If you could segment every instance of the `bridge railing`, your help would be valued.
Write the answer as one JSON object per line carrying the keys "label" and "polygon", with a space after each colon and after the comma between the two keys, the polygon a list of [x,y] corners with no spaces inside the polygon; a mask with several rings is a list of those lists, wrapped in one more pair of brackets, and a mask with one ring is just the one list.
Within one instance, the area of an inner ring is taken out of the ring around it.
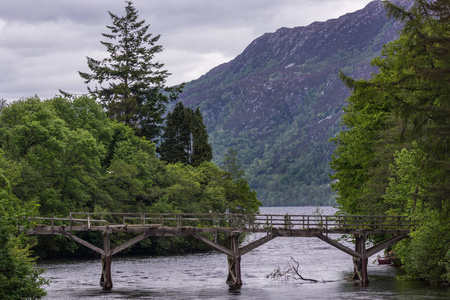
{"label": "bridge railing", "polygon": [[414,225],[414,221],[405,216],[378,216],[348,215],[255,215],[254,223],[267,227],[289,229],[319,229],[340,231],[353,230],[390,231],[400,231],[411,230]]}
{"label": "bridge railing", "polygon": [[251,230],[258,230],[262,231],[272,229],[318,229],[332,231],[367,230],[383,232],[388,231],[409,231],[414,226],[414,222],[404,216],[379,216],[333,215],[288,215],[258,214],[254,215],[242,214],[220,213],[198,213],[194,214],[188,213],[99,213],[71,212],[69,218],[47,218],[37,217],[29,219],[37,223],[44,224],[48,226],[85,226],[89,228],[96,226],[114,226],[173,227],[198,227],[245,228]]}

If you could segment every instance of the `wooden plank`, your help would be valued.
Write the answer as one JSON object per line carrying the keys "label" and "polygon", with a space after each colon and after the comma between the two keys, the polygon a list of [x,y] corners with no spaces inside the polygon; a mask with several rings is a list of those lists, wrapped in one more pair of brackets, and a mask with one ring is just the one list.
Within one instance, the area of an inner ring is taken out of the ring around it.
{"label": "wooden plank", "polygon": [[119,252],[141,241],[149,236],[148,231],[147,233],[143,233],[131,239],[119,246],[111,250],[111,255],[117,254]]}
{"label": "wooden plank", "polygon": [[110,250],[110,232],[106,231],[103,238],[104,251],[106,255],[102,255],[102,274],[101,278],[100,283],[104,290],[111,290],[113,286],[112,280],[111,267],[112,256]]}
{"label": "wooden plank", "polygon": [[[141,233],[148,230],[151,230],[151,236],[190,236],[195,233],[206,232],[214,232],[216,231],[226,233],[226,232],[237,231],[241,233],[249,232],[250,233],[258,232],[265,233],[272,233],[273,228],[242,228],[220,227],[176,227],[162,226],[158,224],[147,225],[144,229],[141,225],[135,224],[137,225],[110,225],[109,228],[112,232],[126,232]],[[288,234],[283,233],[283,228],[276,228],[280,232],[279,236],[304,237],[315,236],[309,234],[309,232],[320,231],[320,233],[351,234],[358,234],[362,233],[362,229],[346,228],[347,229],[339,228],[320,229],[314,228],[309,229],[307,228],[285,230],[290,233]],[[27,233],[31,235],[48,235],[61,233],[68,229],[67,226],[42,226],[38,225],[31,229],[27,230]],[[385,228],[381,231],[377,229],[373,230],[365,230],[365,234],[373,234],[377,233],[397,235],[405,235],[409,234],[409,230],[389,230]],[[87,226],[72,226],[71,231],[73,232],[86,231],[104,231],[108,228],[105,226],[95,226],[91,224],[90,230]],[[19,226],[19,230],[23,228]]]}
{"label": "wooden plank", "polygon": [[215,249],[221,252],[231,256],[235,256],[237,254],[232,251],[218,244],[203,237],[197,234],[192,235],[192,236],[209,245]]}
{"label": "wooden plank", "polygon": [[255,241],[252,242],[247,245],[240,248],[239,251],[240,255],[243,255],[249,252],[266,243],[278,236],[275,234],[269,234],[264,237]]}
{"label": "wooden plank", "polygon": [[375,254],[380,251],[381,251],[394,244],[398,242],[403,239],[408,237],[408,235],[398,235],[393,237],[392,237],[378,244],[373,246],[370,248],[366,250],[366,254],[368,258],[369,257]]}
{"label": "wooden plank", "polygon": [[[408,230],[414,225],[408,217],[400,216],[372,216],[350,215],[345,216],[333,215],[323,215],[317,216],[313,215],[289,215],[293,225],[312,228],[324,223],[325,228],[330,228],[326,226],[337,226],[342,225],[344,230],[348,227],[361,228],[371,230],[376,228],[379,229],[383,226],[390,230]],[[248,220],[252,220],[252,225],[256,225],[263,226],[267,224],[274,226],[283,225],[285,215],[255,215],[233,214],[218,214],[214,213],[206,214],[192,214],[188,213],[180,214],[164,214],[152,215],[132,213],[106,213],[102,215],[120,216],[124,218],[123,225],[125,225],[125,220],[132,219],[141,220],[141,224],[145,225],[146,221],[157,220],[155,219],[174,220],[178,221],[178,226],[182,226],[182,222],[193,220],[230,220],[237,221],[241,226],[243,222],[248,223]],[[84,222],[88,223],[101,222],[108,222],[105,220],[100,220],[93,218],[93,214],[77,212],[70,214],[70,218],[53,218],[53,221],[60,220],[75,222]],[[29,217],[30,220],[52,220],[52,218],[40,217]],[[86,219],[79,217],[86,215]]]}
{"label": "wooden plank", "polygon": [[322,240],[339,249],[352,256],[357,257],[363,258],[361,254],[343,245],[338,242],[327,237],[322,234],[318,233],[320,234],[314,234],[314,236]]}
{"label": "wooden plank", "polygon": [[66,232],[63,232],[60,234],[64,235],[78,243],[89,248],[90,249],[102,255],[106,255],[104,250],[82,239],[75,236],[70,233]]}

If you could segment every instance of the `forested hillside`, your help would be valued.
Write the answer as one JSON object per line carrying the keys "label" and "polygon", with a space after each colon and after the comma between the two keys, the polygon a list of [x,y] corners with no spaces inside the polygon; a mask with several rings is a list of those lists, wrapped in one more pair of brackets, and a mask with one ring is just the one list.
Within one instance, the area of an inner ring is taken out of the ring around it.
{"label": "forested hillside", "polygon": [[259,199],[266,205],[327,205],[336,203],[330,187],[329,164],[335,145],[327,141],[342,129],[339,125],[345,100],[351,94],[338,77],[339,69],[355,78],[366,78],[378,70],[370,65],[371,59],[378,55],[383,45],[395,39],[402,24],[389,18],[381,2],[373,1],[362,10],[325,22],[317,22],[305,27],[281,28],[274,33],[267,33],[255,40],[238,56],[228,63],[218,66],[197,80],[187,83],[179,98],[187,106],[195,108],[199,106],[204,116],[214,153],[214,161],[219,162],[229,147],[237,150],[244,167],[248,173],[251,187],[257,191]]}

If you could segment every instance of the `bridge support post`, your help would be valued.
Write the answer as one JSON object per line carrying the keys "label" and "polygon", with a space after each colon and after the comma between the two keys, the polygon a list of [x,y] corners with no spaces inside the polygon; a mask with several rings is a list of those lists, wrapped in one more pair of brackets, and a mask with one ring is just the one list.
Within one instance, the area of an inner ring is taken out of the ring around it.
{"label": "bridge support post", "polygon": [[229,269],[229,272],[226,283],[232,288],[238,289],[242,286],[241,273],[241,256],[239,252],[239,243],[238,239],[239,237],[239,233],[233,232],[230,237],[230,249],[234,254],[233,256],[229,255],[227,257]]}
{"label": "bridge support post", "polygon": [[355,251],[362,255],[359,257],[353,257],[354,271],[353,275],[351,279],[355,280],[360,282],[362,286],[367,286],[369,282],[368,277],[367,267],[368,263],[368,257],[366,251],[366,237],[363,233],[355,236]]}
{"label": "bridge support post", "polygon": [[104,232],[103,242],[105,254],[101,256],[102,266],[102,273],[100,281],[100,286],[105,290],[111,290],[113,286],[112,281],[111,270],[111,266],[112,258],[110,246],[110,233],[108,230]]}

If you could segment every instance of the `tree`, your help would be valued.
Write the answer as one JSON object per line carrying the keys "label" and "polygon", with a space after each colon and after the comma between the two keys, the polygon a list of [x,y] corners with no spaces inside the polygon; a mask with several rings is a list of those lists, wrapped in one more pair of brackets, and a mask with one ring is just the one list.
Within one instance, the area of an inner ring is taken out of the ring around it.
{"label": "tree", "polygon": [[385,51],[387,59],[375,61],[384,72],[383,81],[377,84],[378,88],[387,90],[394,106],[393,110],[400,119],[404,127],[403,136],[407,139],[414,140],[426,156],[426,164],[431,166],[435,170],[432,188],[433,192],[423,196],[428,204],[450,214],[450,207],[447,200],[450,196],[450,167],[449,162],[450,140],[450,77],[450,55],[448,50],[450,46],[450,6],[448,1],[442,0],[429,1],[421,0],[416,0],[412,8],[408,11],[400,7],[387,3],[387,7],[390,15],[403,21],[405,25],[400,39],[389,46]]}
{"label": "tree", "polygon": [[[7,178],[3,175],[3,171],[0,168],[0,269],[0,299],[10,299],[14,300],[27,299],[39,299],[46,295],[45,291],[41,286],[49,282],[39,276],[44,270],[35,268],[34,260],[30,255],[30,251],[23,233],[19,231],[17,225],[22,225],[25,229],[30,228],[31,225],[24,216],[31,216],[37,207],[34,203],[22,204],[12,193],[11,187]],[[0,158],[4,158],[2,154]]]}
{"label": "tree", "polygon": [[162,142],[159,151],[162,160],[172,163],[179,162],[186,164],[190,163],[191,149],[192,118],[192,110],[183,106],[182,102],[178,102],[172,112],[167,114],[165,130],[162,136]]}
{"label": "tree", "polygon": [[186,164],[191,164],[195,167],[200,165],[204,161],[211,161],[212,157],[212,150],[211,146],[208,142],[208,136],[205,125],[203,123],[203,118],[198,108],[194,111],[190,108],[185,107],[182,102],[178,102],[172,112],[167,115],[165,131],[162,137],[162,142],[159,150],[162,160],[173,163],[178,162]]}
{"label": "tree", "polygon": [[212,153],[212,149],[211,145],[208,141],[208,134],[205,126],[203,122],[203,117],[198,107],[193,115],[192,122],[192,155],[191,162],[194,167],[199,165],[205,161],[211,161],[213,156]]}
{"label": "tree", "polygon": [[[0,116],[0,145],[8,157],[23,163],[22,180],[18,185],[13,187],[14,195],[25,201],[33,200],[40,204],[40,212],[45,215],[56,214],[63,214],[92,205],[92,201],[97,198],[96,191],[96,179],[101,171],[101,162],[105,158],[111,138],[110,122],[106,116],[99,108],[95,109],[95,100],[80,98],[71,101],[61,98],[45,101],[35,98],[31,98],[13,103],[3,110]],[[78,121],[72,120],[74,116]]]}
{"label": "tree", "polygon": [[233,180],[246,179],[246,176],[245,171],[242,167],[240,161],[238,157],[238,152],[232,148],[229,148],[226,153],[223,160],[222,165],[222,169],[227,173],[229,177],[233,179]]}
{"label": "tree", "polygon": [[250,211],[254,213],[258,212],[259,208],[262,204],[257,198],[257,194],[254,190],[250,188],[245,171],[242,167],[238,157],[238,152],[231,148],[229,148],[222,162],[222,168],[225,173],[226,183],[226,196],[227,200],[230,204],[229,207],[229,211],[233,213],[245,213]]}
{"label": "tree", "polygon": [[[151,141],[159,136],[167,103],[176,99],[183,86],[175,87],[166,87],[165,82],[170,73],[162,69],[164,65],[158,62],[153,62],[155,55],[163,50],[162,46],[157,45],[160,35],[153,36],[151,33],[147,33],[150,25],[144,25],[146,21],[138,21],[138,12],[131,1],[127,1],[125,9],[126,15],[121,17],[109,12],[113,25],[106,27],[112,32],[101,34],[110,41],[101,41],[111,56],[102,60],[96,60],[87,56],[87,64],[92,73],[79,72],[80,76],[84,79],[86,84],[97,82],[94,90],[88,86],[88,91],[97,97],[103,104],[110,118],[131,126],[139,136],[143,136]],[[108,82],[108,86],[101,85]]]}
{"label": "tree", "polygon": [[338,146],[331,165],[336,170],[334,187],[338,194],[338,202],[342,212],[354,214],[394,214],[407,215],[418,222],[410,241],[402,241],[396,248],[409,278],[416,278],[435,283],[450,280],[450,269],[448,263],[450,238],[448,221],[450,212],[450,121],[450,69],[448,48],[450,44],[450,6],[447,1],[439,0],[432,1],[416,0],[409,10],[386,2],[386,6],[390,15],[404,22],[404,27],[398,40],[384,46],[381,56],[373,60],[372,64],[381,71],[368,80],[355,80],[341,74],[341,78],[353,90],[342,120],[348,129],[340,133],[337,139]]}

